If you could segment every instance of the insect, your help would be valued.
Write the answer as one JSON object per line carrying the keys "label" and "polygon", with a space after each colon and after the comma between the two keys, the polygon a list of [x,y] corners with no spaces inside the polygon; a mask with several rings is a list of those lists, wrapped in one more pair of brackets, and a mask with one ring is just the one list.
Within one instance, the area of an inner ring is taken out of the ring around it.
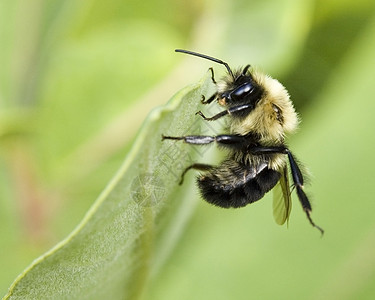
{"label": "insect", "polygon": [[248,64],[243,68],[233,71],[226,62],[210,56],[186,50],[177,49],[174,51],[203,58],[225,66],[228,73],[222,80],[216,82],[212,68],[210,68],[212,80],[217,87],[217,91],[208,99],[202,98],[201,102],[206,105],[215,101],[225,108],[219,113],[207,118],[200,110],[196,113],[206,121],[213,121],[227,117],[229,134],[223,134],[215,136],[188,135],[184,136],[162,136],[162,140],[181,140],[186,143],[194,145],[206,145],[214,143],[228,150],[228,157],[217,166],[200,163],[195,163],[186,168],[181,177],[181,184],[187,171],[194,169],[202,172],[196,180],[203,199],[214,205],[225,208],[239,208],[259,200],[273,188],[273,210],[276,223],[282,225],[289,219],[291,208],[291,189],[288,177],[288,162],[293,184],[300,202],[309,222],[323,234],[323,229],[315,224],[310,215],[312,208],[309,200],[304,190],[304,178],[298,162],[285,143],[285,135],[294,131],[298,124],[298,118],[288,93],[284,86],[276,80],[253,69]]}

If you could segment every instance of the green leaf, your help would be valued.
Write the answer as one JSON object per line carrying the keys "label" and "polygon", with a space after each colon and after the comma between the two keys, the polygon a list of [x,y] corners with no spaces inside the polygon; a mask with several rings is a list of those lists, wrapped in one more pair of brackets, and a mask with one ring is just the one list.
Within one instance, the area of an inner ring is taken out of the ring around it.
{"label": "green leaf", "polygon": [[195,205],[195,196],[183,191],[190,185],[178,186],[179,177],[183,169],[189,164],[196,154],[187,152],[195,150],[181,143],[161,142],[161,134],[181,135],[188,131],[199,134],[201,121],[193,114],[197,109],[202,95],[209,93],[211,79],[207,75],[202,81],[182,90],[171,99],[166,106],[154,109],[145,122],[129,154],[120,170],[89,211],[81,223],[65,240],[33,262],[15,281],[4,299],[134,299],[142,293],[143,287],[150,275],[155,273],[168,255]]}

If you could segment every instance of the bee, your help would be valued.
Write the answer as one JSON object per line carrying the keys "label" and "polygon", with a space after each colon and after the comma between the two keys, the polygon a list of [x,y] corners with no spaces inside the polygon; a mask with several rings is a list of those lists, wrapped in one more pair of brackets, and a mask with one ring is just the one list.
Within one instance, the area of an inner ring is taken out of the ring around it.
{"label": "bee", "polygon": [[[210,68],[212,81],[217,87],[217,92],[207,99],[203,96],[201,102],[206,105],[215,101],[225,109],[210,117],[206,117],[200,110],[196,114],[209,122],[223,118],[227,118],[227,129],[230,133],[213,136],[190,135],[182,136],[168,136],[162,135],[162,140],[180,140],[188,144],[197,145],[207,145],[213,143],[228,150],[228,157],[216,166],[200,163],[195,163],[186,168],[181,176],[180,185],[187,171],[194,169],[202,172],[197,178],[197,182],[202,198],[213,205],[225,208],[236,208],[243,207],[261,199],[268,192],[273,188],[273,212],[276,223],[281,225],[288,221],[291,211],[291,188],[295,189],[296,193],[309,222],[323,234],[323,229],[315,224],[310,215],[312,208],[309,200],[304,190],[304,179],[299,163],[285,143],[285,135],[296,130],[299,120],[287,91],[280,82],[258,71],[252,69],[250,65],[233,71],[226,62],[216,58],[188,50],[176,49],[175,51],[209,60],[222,65],[227,69],[228,74],[221,80],[216,82],[212,68]],[[289,185],[288,162],[293,185]]]}

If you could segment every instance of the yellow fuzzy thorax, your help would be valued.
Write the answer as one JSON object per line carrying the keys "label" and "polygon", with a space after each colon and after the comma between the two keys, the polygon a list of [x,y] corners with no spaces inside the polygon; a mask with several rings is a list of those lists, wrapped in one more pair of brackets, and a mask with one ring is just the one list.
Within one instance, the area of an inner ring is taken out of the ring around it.
{"label": "yellow fuzzy thorax", "polygon": [[261,143],[265,145],[272,145],[284,142],[285,134],[293,132],[297,128],[298,122],[298,118],[287,91],[281,83],[267,75],[254,71],[252,74],[253,78],[258,84],[264,88],[264,94],[257,104],[253,111],[244,119],[241,120],[233,119],[232,123],[230,127],[230,131],[235,134],[245,135],[251,132],[259,134]]}

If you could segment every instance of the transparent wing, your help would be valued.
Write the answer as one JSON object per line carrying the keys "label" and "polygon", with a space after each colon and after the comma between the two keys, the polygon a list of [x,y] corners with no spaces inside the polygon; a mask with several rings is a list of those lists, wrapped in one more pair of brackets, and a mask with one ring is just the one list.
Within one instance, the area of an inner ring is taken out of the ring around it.
{"label": "transparent wing", "polygon": [[273,190],[273,212],[274,218],[277,224],[281,225],[285,223],[289,218],[291,210],[292,204],[291,199],[291,195],[288,177],[287,165],[281,170],[281,177],[279,181],[276,185]]}

